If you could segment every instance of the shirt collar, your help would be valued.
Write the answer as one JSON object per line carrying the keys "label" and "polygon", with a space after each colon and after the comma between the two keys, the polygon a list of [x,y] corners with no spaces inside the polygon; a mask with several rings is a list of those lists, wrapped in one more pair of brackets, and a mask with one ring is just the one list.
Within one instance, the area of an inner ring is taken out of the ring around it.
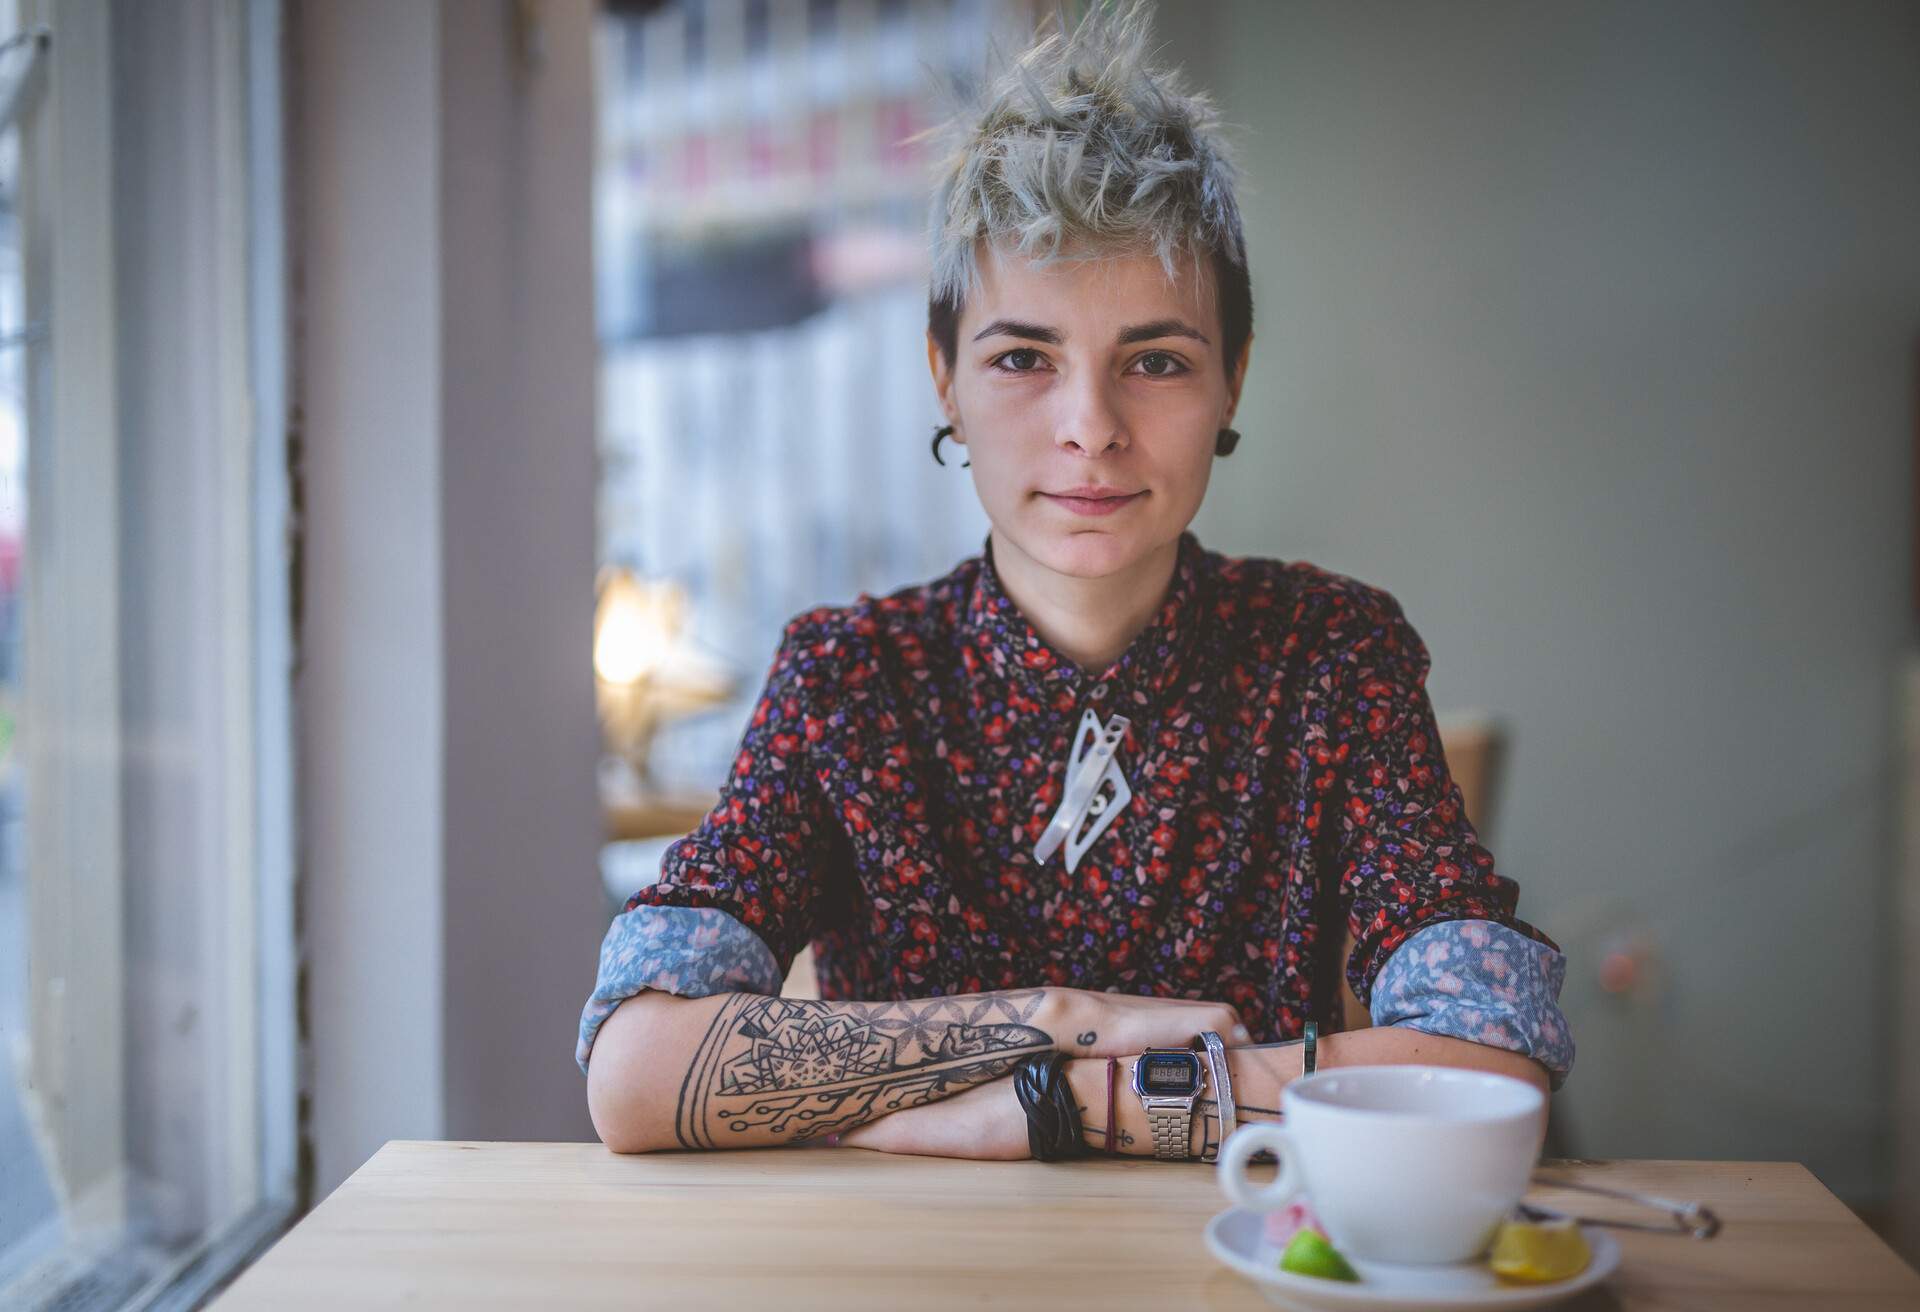
{"label": "shirt collar", "polygon": [[1071,706],[1084,696],[1106,707],[1106,714],[1154,702],[1180,675],[1201,620],[1204,550],[1190,529],[1180,534],[1178,560],[1161,604],[1150,623],[1135,636],[1121,656],[1104,671],[1090,674],[1046,642],[1034,629],[1004,589],[993,561],[990,534],[985,542],[966,608],[965,639],[995,681],[1009,682],[1045,702]]}

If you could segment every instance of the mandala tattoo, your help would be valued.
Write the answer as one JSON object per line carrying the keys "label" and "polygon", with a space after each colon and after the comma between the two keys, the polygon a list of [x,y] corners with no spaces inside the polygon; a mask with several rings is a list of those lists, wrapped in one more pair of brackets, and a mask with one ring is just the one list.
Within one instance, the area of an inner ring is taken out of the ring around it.
{"label": "mandala tattoo", "polygon": [[675,1129],[680,1143],[687,1148],[721,1148],[723,1135],[765,1130],[795,1142],[850,1128],[882,1115],[931,1102],[1009,1073],[1023,1056],[1053,1047],[1051,1035],[1029,1024],[1045,997],[1044,989],[874,1003],[829,1002],[740,994],[720,1009],[698,1047],[681,1090]]}

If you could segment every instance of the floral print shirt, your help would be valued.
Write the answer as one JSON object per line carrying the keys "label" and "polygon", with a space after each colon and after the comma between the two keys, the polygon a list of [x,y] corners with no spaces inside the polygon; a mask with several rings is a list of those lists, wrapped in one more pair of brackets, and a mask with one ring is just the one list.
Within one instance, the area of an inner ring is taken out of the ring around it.
{"label": "floral print shirt", "polygon": [[[1041,639],[1002,588],[988,543],[938,580],[797,614],[787,625],[719,799],[697,830],[667,849],[657,881],[635,892],[608,930],[575,1045],[584,1071],[597,1027],[622,999],[648,987],[693,997],[731,990],[777,994],[796,953],[811,942],[822,998],[880,1000],[1051,985],[1233,1003],[1259,1043],[1298,1036],[1307,1018],[1335,1030],[1341,972],[1378,1024],[1400,1024],[1522,1052],[1541,1060],[1557,1089],[1572,1065],[1572,1040],[1557,1003],[1566,961],[1553,940],[1515,915],[1518,891],[1477,838],[1443,756],[1425,686],[1430,655],[1391,594],[1308,563],[1216,554],[1186,531],[1161,609],[1107,670],[1086,672]],[[1069,873],[1061,851],[1038,863],[1033,850],[1060,804],[1075,730],[1084,709],[1130,721],[1116,754],[1133,796]],[[1357,941],[1347,961],[1337,960],[1347,930]]]}

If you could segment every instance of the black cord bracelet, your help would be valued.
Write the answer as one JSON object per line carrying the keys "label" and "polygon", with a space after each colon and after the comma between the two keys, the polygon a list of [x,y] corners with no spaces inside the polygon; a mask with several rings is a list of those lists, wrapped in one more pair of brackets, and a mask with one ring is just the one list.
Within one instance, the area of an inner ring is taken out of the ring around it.
{"label": "black cord bracelet", "polygon": [[1060,1128],[1059,1156],[1072,1158],[1091,1154],[1091,1148],[1086,1144],[1079,1108],[1071,1086],[1065,1075],[1066,1059],[1063,1055],[1050,1091],[1057,1111],[1057,1122]]}
{"label": "black cord bracelet", "polygon": [[1051,1161],[1080,1156],[1087,1153],[1078,1109],[1063,1073],[1067,1055],[1056,1050],[1029,1055],[1017,1065],[1013,1073],[1016,1095],[1026,1115],[1030,1152],[1035,1160]]}

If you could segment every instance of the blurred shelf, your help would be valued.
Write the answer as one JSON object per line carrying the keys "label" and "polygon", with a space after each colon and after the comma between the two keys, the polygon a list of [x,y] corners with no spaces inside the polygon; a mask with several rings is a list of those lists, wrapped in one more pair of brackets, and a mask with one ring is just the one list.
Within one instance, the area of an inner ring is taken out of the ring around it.
{"label": "blurred shelf", "polygon": [[624,841],[665,836],[682,836],[698,828],[717,800],[691,795],[653,797],[637,803],[603,803],[604,828],[607,841]]}

